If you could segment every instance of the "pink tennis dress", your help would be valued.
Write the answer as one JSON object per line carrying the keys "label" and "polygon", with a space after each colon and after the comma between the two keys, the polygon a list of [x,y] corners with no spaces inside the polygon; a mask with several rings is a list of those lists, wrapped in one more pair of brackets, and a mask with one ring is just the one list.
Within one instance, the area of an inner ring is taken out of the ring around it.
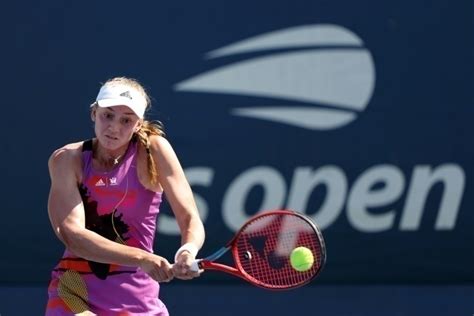
{"label": "pink tennis dress", "polygon": [[[66,249],[62,258],[52,272],[52,277],[48,290],[49,298],[46,309],[46,315],[73,315],[87,310],[101,316],[114,315],[154,315],[167,316],[168,312],[165,306],[159,299],[159,284],[139,268],[93,262],[77,257]],[[145,189],[139,181],[137,174],[137,142],[131,142],[122,162],[109,172],[99,172],[92,168],[92,139],[83,143],[83,182],[79,188],[85,209],[86,227],[108,239],[152,252],[155,232],[156,220],[163,194]]]}

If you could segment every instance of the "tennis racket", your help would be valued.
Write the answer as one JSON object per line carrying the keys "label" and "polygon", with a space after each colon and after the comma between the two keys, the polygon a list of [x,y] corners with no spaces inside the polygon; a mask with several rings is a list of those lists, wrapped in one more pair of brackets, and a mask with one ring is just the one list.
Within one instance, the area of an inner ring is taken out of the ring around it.
{"label": "tennis racket", "polygon": [[[227,244],[208,257],[196,260],[193,264],[192,270],[196,271],[200,269],[221,271],[243,279],[252,284],[266,289],[277,290],[285,290],[299,287],[308,283],[318,275],[324,266],[326,259],[326,252],[325,245],[321,231],[309,218],[299,213],[288,210],[276,210],[260,213],[248,220]],[[306,247],[311,251],[314,259],[313,265],[307,271],[299,271],[292,267],[290,260],[291,252],[298,247]],[[234,263],[233,267],[215,261],[229,251],[231,251]]]}

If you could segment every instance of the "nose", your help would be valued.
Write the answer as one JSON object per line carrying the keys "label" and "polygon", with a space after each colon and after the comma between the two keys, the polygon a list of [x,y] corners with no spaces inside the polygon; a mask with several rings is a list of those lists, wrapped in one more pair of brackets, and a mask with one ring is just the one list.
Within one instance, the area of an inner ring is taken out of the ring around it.
{"label": "nose", "polygon": [[109,123],[107,127],[107,128],[110,132],[117,133],[119,130],[119,123],[114,120],[110,122]]}

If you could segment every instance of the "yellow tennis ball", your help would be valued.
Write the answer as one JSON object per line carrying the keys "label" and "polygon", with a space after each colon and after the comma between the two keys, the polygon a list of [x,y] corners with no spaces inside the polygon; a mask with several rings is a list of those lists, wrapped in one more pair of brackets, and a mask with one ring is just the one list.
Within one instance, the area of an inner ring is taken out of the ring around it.
{"label": "yellow tennis ball", "polygon": [[296,270],[300,272],[304,272],[308,270],[313,266],[314,262],[314,258],[313,254],[311,250],[305,247],[300,246],[294,249],[293,250],[290,255],[290,262],[292,267]]}

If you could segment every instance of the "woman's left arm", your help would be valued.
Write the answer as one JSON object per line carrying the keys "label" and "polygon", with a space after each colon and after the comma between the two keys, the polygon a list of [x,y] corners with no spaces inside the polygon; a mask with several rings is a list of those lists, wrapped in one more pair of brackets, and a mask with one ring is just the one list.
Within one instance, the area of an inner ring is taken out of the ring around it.
{"label": "woman's left arm", "polygon": [[199,215],[198,211],[191,188],[186,178],[178,158],[170,143],[164,138],[160,136],[153,136],[150,138],[152,154],[157,166],[159,182],[162,186],[176,219],[181,232],[181,243],[182,247],[176,252],[175,276],[182,279],[190,279],[200,274],[190,270],[191,265],[196,256],[198,250],[202,247],[205,237],[204,227]]}

